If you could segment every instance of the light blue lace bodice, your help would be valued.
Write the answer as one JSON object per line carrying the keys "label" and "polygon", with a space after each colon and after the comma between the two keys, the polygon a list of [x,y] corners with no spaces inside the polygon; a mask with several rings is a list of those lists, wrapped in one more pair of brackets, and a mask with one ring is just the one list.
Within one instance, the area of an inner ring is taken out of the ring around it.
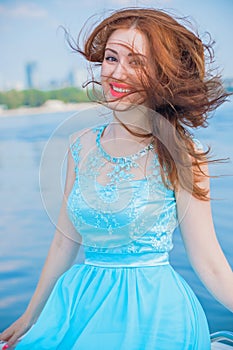
{"label": "light blue lace bodice", "polygon": [[[67,206],[68,214],[73,225],[82,237],[82,242],[85,252],[113,252],[119,254],[151,252],[169,252],[172,248],[172,235],[177,223],[176,203],[174,192],[163,185],[160,173],[160,168],[157,156],[151,144],[132,155],[124,157],[112,157],[106,152],[101,144],[101,136],[106,125],[88,130],[94,142],[83,154],[83,136],[78,137],[70,146],[75,165],[76,179],[69,197]],[[150,160],[145,177],[138,178],[140,168],[139,161],[148,156]],[[101,184],[99,180],[105,172],[105,183]]]}

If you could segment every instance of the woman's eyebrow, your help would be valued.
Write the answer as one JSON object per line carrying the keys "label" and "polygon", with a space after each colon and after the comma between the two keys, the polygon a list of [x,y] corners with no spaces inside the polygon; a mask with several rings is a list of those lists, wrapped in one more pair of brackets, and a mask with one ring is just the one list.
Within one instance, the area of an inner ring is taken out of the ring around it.
{"label": "woman's eyebrow", "polygon": [[[131,52],[127,55],[130,56],[140,56],[146,58],[146,56],[140,53],[133,53],[135,52],[131,53]],[[106,48],[105,51],[109,50],[109,51],[113,52],[113,53],[118,55],[118,52],[110,48]]]}
{"label": "woman's eyebrow", "polygon": [[145,55],[141,53],[136,53],[132,52],[134,53],[129,53],[128,56],[139,56],[145,58],[147,58],[146,55]]}
{"label": "woman's eyebrow", "polygon": [[114,53],[114,54],[118,54],[118,52],[110,48],[106,48],[105,51],[109,50],[110,51]]}

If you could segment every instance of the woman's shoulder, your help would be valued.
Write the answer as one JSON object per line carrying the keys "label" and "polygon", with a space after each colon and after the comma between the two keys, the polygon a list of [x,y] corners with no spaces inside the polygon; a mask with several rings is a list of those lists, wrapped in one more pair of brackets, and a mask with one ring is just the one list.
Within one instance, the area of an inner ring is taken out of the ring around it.
{"label": "woman's shoulder", "polygon": [[91,149],[95,149],[96,147],[96,142],[97,136],[99,131],[101,131],[105,124],[100,124],[102,125],[96,125],[78,130],[69,136],[69,148],[74,159],[76,164],[79,162],[82,157],[89,153]]}
{"label": "woman's shoulder", "polygon": [[102,123],[101,125],[86,127],[88,128],[83,128],[76,131],[69,136],[70,145],[73,145],[78,142],[78,143],[83,142],[94,140],[96,138],[94,138],[96,134],[103,126]]}

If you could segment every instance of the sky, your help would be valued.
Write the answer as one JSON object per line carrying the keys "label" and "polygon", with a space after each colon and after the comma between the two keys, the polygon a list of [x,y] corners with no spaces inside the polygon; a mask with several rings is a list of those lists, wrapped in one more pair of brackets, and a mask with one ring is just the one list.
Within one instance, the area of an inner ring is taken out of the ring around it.
{"label": "sky", "polygon": [[107,15],[109,11],[131,6],[152,7],[171,11],[179,16],[187,16],[194,24],[202,36],[206,32],[210,32],[212,37],[215,41],[216,64],[222,68],[222,74],[224,78],[233,78],[233,0],[120,0],[30,0],[0,0],[0,91],[12,88],[26,88],[25,67],[27,62],[36,62],[36,78],[39,86],[44,87],[52,80],[61,81],[65,80],[71,70],[75,72],[77,78],[84,81],[86,76],[83,72],[86,66],[84,61],[78,54],[71,52],[65,41],[63,32],[58,26],[64,26],[76,39],[80,30],[88,18],[94,15],[96,19]]}

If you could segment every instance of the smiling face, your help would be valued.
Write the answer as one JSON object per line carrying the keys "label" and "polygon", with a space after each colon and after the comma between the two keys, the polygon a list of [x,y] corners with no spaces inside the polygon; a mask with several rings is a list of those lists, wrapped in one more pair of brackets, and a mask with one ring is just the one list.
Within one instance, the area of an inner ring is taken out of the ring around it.
{"label": "smiling face", "polygon": [[144,93],[140,81],[144,73],[146,65],[148,64],[148,42],[146,37],[142,33],[135,29],[116,29],[109,38],[106,44],[103,63],[102,61],[101,77],[101,81],[104,94],[109,107],[113,109],[123,108],[123,106],[128,106],[134,104],[141,104],[145,103],[145,91]]}

